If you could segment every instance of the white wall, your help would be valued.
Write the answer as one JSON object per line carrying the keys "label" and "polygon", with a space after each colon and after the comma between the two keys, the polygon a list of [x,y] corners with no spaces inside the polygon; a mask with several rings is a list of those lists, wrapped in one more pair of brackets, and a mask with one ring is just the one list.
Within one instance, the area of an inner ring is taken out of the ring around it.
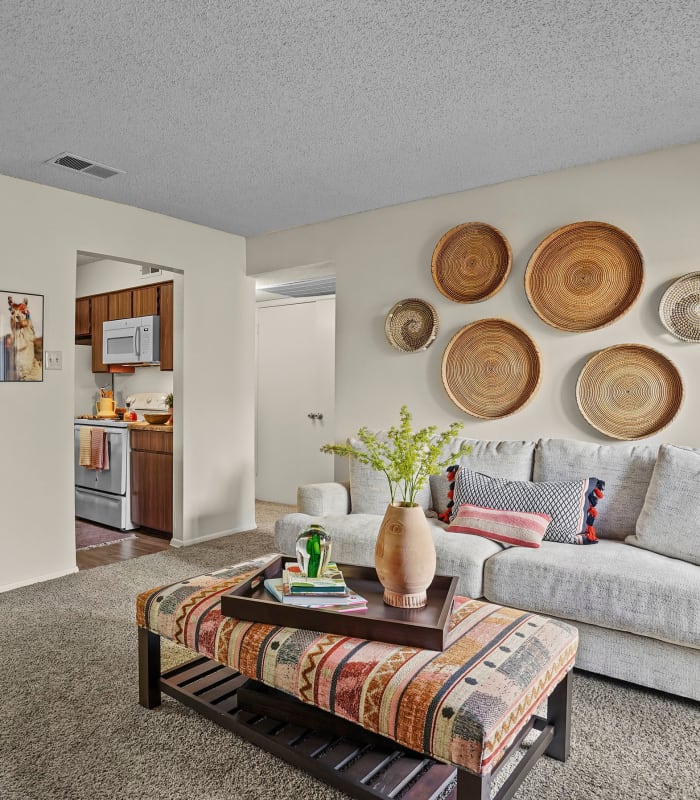
{"label": "white wall", "polygon": [[[700,448],[700,430],[696,411],[700,394],[700,345],[681,342],[665,332],[657,314],[660,297],[671,281],[698,268],[698,235],[700,231],[700,143],[632,158],[621,159],[383,209],[248,239],[248,275],[324,261],[333,261],[337,278],[336,382],[336,440],[364,425],[380,428],[398,420],[399,406],[407,403],[417,424],[446,424],[455,419],[465,422],[464,435],[482,439],[560,437],[605,442],[613,441],[591,427],[579,413],[575,395],[575,381],[589,356],[612,344],[632,342],[648,345],[667,355],[678,367],[685,384],[685,402],[674,422],[649,442],[670,441]],[[598,220],[618,225],[636,240],[645,258],[645,284],[641,295],[629,313],[607,328],[580,334],[564,333],[543,323],[530,308],[524,290],[524,274],[529,257],[542,239],[561,225],[580,220]],[[536,341],[542,354],[543,377],[540,389],[528,406],[508,418],[483,421],[467,415],[451,402],[442,385],[440,360],[451,337],[466,323],[490,316],[507,318],[524,328]],[[436,288],[431,277],[431,256],[436,243],[449,228],[466,221],[484,221],[503,231],[513,249],[513,267],[505,287],[491,299],[475,304],[457,304],[446,299]],[[407,297],[421,297],[436,306],[440,322],[439,336],[429,351],[407,354],[394,350],[384,339],[384,318],[394,302]]]}
{"label": "white wall", "polygon": [[0,497],[3,511],[0,526],[0,590],[74,571],[73,432],[75,367],[74,318],[77,250],[173,268],[184,275],[181,288],[176,287],[176,319],[182,320],[181,344],[175,346],[175,391],[179,399],[174,432],[175,456],[182,466],[180,514],[176,508],[174,543],[184,544],[254,527],[254,401],[254,282],[245,276],[245,239],[119,204],[0,176],[0,217],[4,222],[0,253],[0,288],[45,295],[44,348],[63,351],[63,371],[45,371],[43,383],[0,383]]}
{"label": "white wall", "polygon": [[[114,396],[118,406],[124,406],[128,395],[137,392],[161,392],[166,394],[173,391],[173,372],[150,366],[137,367],[133,373],[92,373],[92,348],[88,345],[75,345],[75,386],[74,409],[75,415],[94,413],[95,403],[100,396],[99,389],[114,386]],[[160,275],[141,278],[140,265],[107,259],[77,266],[76,289],[76,298],[171,280],[175,282],[183,280],[181,275],[165,270]]]}

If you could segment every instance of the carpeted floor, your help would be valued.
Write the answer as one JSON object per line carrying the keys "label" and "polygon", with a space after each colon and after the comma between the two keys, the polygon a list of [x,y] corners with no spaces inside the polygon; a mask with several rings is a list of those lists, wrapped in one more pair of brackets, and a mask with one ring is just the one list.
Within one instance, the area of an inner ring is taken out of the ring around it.
{"label": "carpeted floor", "polygon": [[[258,510],[258,530],[183,549],[174,549],[0,594],[0,679],[3,688],[0,706],[0,799],[5,800],[278,800],[342,800],[346,796],[321,784],[166,697],[161,708],[149,712],[137,705],[135,597],[139,591],[274,550],[271,523],[286,507],[260,503]],[[565,765],[543,757],[515,796],[517,800],[686,800],[700,796],[700,709],[695,703],[578,672],[574,679],[572,756]]]}

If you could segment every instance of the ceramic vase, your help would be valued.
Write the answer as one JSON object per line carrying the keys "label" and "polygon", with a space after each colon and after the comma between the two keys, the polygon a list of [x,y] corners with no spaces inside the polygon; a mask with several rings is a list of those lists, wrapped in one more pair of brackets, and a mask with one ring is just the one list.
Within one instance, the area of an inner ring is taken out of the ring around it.
{"label": "ceramic vase", "polygon": [[436,552],[431,532],[422,507],[417,504],[394,503],[388,506],[379,530],[375,551],[375,566],[379,580],[384,588],[384,602],[391,606],[401,608],[420,608],[427,604],[427,589],[434,578],[436,566]]}

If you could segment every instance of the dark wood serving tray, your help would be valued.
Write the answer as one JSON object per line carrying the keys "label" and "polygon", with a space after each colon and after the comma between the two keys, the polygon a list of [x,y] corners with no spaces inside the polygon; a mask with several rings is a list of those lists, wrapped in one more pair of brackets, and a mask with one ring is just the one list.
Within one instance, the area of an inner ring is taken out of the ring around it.
{"label": "dark wood serving tray", "polygon": [[221,596],[221,614],[243,620],[319,631],[440,651],[449,645],[449,623],[457,582],[457,577],[436,576],[427,591],[428,602],[425,607],[417,609],[399,609],[386,605],[383,600],[383,590],[374,568],[345,564],[338,564],[351,590],[367,599],[368,610],[352,612],[341,612],[284,605],[270,596],[264,587],[264,579],[281,577],[284,564],[295,559],[288,556],[279,556],[272,559],[247,581]]}

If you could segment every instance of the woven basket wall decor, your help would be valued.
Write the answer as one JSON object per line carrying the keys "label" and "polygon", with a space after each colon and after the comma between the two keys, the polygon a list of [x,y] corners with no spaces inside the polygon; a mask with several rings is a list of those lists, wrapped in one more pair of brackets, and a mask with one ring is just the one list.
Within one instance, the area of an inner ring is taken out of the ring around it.
{"label": "woven basket wall decor", "polygon": [[605,222],[584,221],[563,226],[546,237],[535,250],[528,263],[525,275],[525,288],[528,299],[534,311],[545,323],[564,331],[576,332],[589,331],[607,326],[625,314],[635,302],[641,290],[644,278],[642,254],[633,239],[624,231]]}
{"label": "woven basket wall decor", "polygon": [[580,373],[576,389],[577,402],[582,415],[594,428],[613,438],[626,440],[643,438],[655,434],[670,424],[681,407],[684,391],[681,376],[671,361],[656,350],[639,344],[620,344],[600,351],[590,358]]}
{"label": "woven basket wall decor", "polygon": [[662,297],[660,304],[659,312],[662,323],[669,332],[682,341],[691,342],[700,342],[700,272],[696,272],[685,275],[670,285]]}
{"label": "woven basket wall decor", "polygon": [[454,335],[444,351],[442,362],[442,376],[443,384],[450,398],[460,409],[473,416],[485,419],[495,419],[511,415],[523,407],[531,398],[539,387],[541,376],[541,358],[537,346],[527,333],[517,326],[503,319],[491,318],[476,321],[464,327]]}
{"label": "woven basket wall decor", "polygon": [[438,320],[437,313],[431,304],[418,298],[408,298],[398,302],[391,308],[385,320],[385,335],[392,346],[405,352],[414,352],[427,349],[435,340],[438,330]]}
{"label": "woven basket wall decor", "polygon": [[445,233],[435,247],[432,258],[432,277],[439,291],[450,300],[462,303],[478,302],[489,298],[502,288],[511,270],[512,256],[510,245],[504,235],[497,229],[485,223],[470,222],[456,226]]}

